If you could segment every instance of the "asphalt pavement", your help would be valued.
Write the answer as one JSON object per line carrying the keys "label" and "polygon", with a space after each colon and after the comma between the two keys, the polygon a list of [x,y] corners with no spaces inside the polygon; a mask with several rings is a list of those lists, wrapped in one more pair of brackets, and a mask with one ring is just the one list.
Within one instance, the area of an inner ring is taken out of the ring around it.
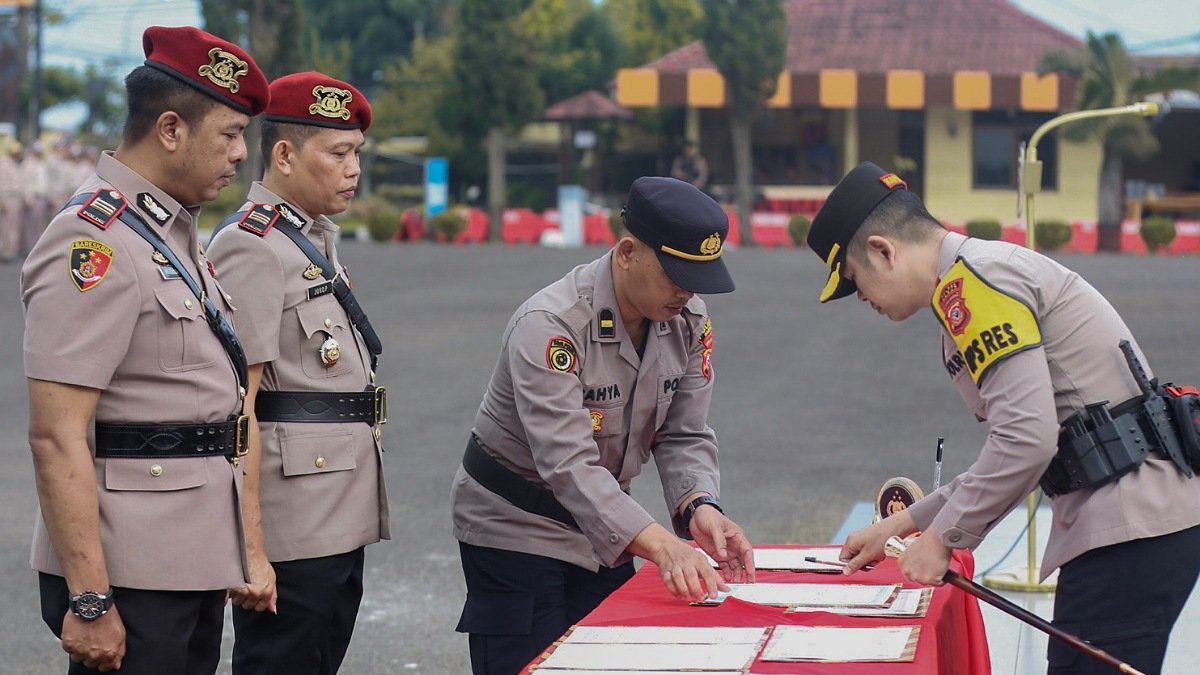
{"label": "asphalt pavement", "polygon": [[[984,431],[959,401],[939,360],[938,323],[931,312],[895,325],[851,298],[820,307],[816,297],[825,280],[824,265],[807,250],[729,250],[727,260],[739,289],[734,294],[707,298],[714,319],[716,386],[710,420],[721,442],[723,506],[756,543],[818,543],[828,541],[855,502],[872,499],[885,478],[905,474],[927,487],[931,481],[936,437],[946,437],[944,482],[968,467],[982,443]],[[381,245],[346,240],[340,249],[358,296],[385,344],[379,377],[389,390],[391,420],[385,429],[385,459],[394,540],[368,547],[365,597],[343,673],[456,675],[469,672],[466,637],[453,632],[465,593],[449,516],[448,493],[476,408],[498,353],[500,333],[513,309],[528,296],[572,268],[604,253],[600,248],[565,250],[525,246]],[[18,266],[0,265],[0,342],[10,355],[0,365],[0,493],[0,673],[64,673],[67,659],[39,617],[35,574],[27,565],[36,498],[26,437],[27,407],[21,356],[23,326]],[[1068,255],[1059,258],[1094,284],[1121,311],[1157,372],[1180,383],[1200,383],[1196,336],[1200,313],[1200,260],[1192,258]],[[668,516],[652,466],[634,482],[633,494],[663,523]],[[89,331],[87,317],[63,316],[81,331]],[[226,652],[233,639],[227,623]]]}

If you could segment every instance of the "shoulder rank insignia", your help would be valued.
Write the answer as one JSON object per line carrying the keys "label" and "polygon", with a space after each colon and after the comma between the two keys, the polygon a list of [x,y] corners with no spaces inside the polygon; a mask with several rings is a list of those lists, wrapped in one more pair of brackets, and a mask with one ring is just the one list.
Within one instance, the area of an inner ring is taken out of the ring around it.
{"label": "shoulder rank insignia", "polygon": [[1042,345],[1042,338],[1039,322],[1030,307],[1017,298],[983,280],[967,262],[960,258],[951,267],[936,286],[931,304],[936,315],[962,355],[962,359],[973,381],[978,384],[992,366],[1012,355]]}
{"label": "shoulder rank insignia", "polygon": [[142,212],[146,213],[160,226],[165,225],[171,216],[165,207],[161,204],[148,192],[137,194],[136,205]]}
{"label": "shoulder rank insignia", "polygon": [[98,189],[79,209],[76,215],[92,223],[101,229],[107,229],[113,221],[117,219],[127,206],[127,202],[121,193],[111,188]]}
{"label": "shoulder rank insignia", "polygon": [[308,224],[306,220],[298,215],[288,204],[282,202],[275,205],[275,209],[282,218],[293,225],[297,228],[301,228]]}
{"label": "shoulder rank insignia", "polygon": [[110,269],[113,255],[113,249],[97,241],[90,240],[77,240],[72,243],[70,251],[70,275],[72,281],[79,291],[84,292],[93,288],[101,282]]}
{"label": "shoulder rank insignia", "polygon": [[576,348],[569,338],[557,336],[549,339],[546,351],[547,366],[551,369],[559,372],[574,373],[576,366]]}
{"label": "shoulder rank insignia", "polygon": [[272,205],[255,203],[238,222],[238,226],[259,236],[266,235],[279,217],[279,213]]}

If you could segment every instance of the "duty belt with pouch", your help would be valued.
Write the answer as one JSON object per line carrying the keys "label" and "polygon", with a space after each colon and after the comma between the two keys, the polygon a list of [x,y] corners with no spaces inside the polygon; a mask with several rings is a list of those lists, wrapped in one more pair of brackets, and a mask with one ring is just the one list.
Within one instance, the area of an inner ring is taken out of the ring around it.
{"label": "duty belt with pouch", "polygon": [[1194,387],[1159,386],[1148,378],[1130,343],[1122,339],[1120,346],[1132,374],[1144,394],[1109,409],[1106,401],[1086,406],[1086,417],[1078,411],[1064,422],[1059,436],[1058,451],[1039,481],[1043,491],[1052,497],[1083,489],[1093,489],[1114,481],[1139,467],[1153,450],[1172,462],[1181,473],[1191,478],[1195,468],[1200,468],[1200,434],[1196,431],[1200,421],[1200,399]]}
{"label": "duty belt with pouch", "polygon": [[222,422],[164,424],[95,422],[96,456],[104,458],[171,458],[224,456],[236,466],[248,447],[248,416],[239,415]]}

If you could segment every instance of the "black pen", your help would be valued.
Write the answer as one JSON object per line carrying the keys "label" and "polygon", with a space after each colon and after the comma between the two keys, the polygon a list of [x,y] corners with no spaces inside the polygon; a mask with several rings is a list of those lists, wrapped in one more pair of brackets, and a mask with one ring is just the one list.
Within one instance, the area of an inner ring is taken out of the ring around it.
{"label": "black pen", "polygon": [[944,443],[944,437],[938,437],[937,443],[933,484],[933,491],[938,490],[940,486],[943,455]]}
{"label": "black pen", "polygon": [[[830,561],[824,560],[811,556],[806,556],[804,561],[820,564],[835,566],[843,568],[848,564],[842,561]],[[872,563],[868,563],[860,569],[867,570],[873,569],[875,565]]]}

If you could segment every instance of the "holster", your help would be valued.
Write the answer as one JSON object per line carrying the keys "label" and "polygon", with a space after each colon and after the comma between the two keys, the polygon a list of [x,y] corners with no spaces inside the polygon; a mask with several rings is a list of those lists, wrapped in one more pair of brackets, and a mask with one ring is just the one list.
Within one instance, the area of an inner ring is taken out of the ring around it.
{"label": "holster", "polygon": [[1183,456],[1193,470],[1200,471],[1200,391],[1194,386],[1177,386],[1170,383],[1161,387],[1162,396],[1166,403],[1179,438]]}
{"label": "holster", "polygon": [[1039,482],[1043,491],[1052,497],[1083,489],[1094,489],[1109,483],[1138,468],[1152,450],[1173,462],[1178,470],[1190,478],[1200,458],[1200,438],[1193,423],[1190,431],[1197,444],[1188,458],[1186,434],[1176,420],[1185,418],[1174,410],[1180,406],[1196,405],[1196,414],[1200,414],[1200,396],[1194,396],[1191,402],[1172,403],[1172,398],[1159,395],[1136,397],[1109,409],[1106,401],[1085,406],[1086,416],[1078,411],[1064,422],[1059,437],[1058,450]]}

